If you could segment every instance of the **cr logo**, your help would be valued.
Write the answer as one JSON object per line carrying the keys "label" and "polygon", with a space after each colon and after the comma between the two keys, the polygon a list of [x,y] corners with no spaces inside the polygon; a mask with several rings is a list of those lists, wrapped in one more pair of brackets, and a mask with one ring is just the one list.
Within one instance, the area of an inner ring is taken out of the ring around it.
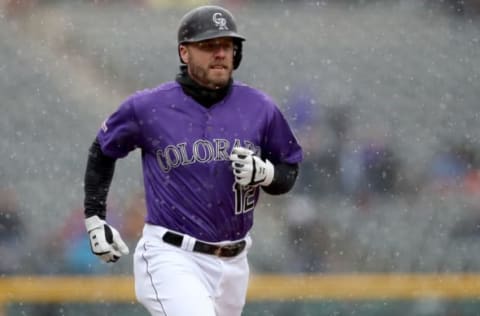
{"label": "cr logo", "polygon": [[218,12],[216,13],[214,13],[212,17],[213,21],[215,24],[219,29],[220,30],[228,30],[227,24],[227,20],[226,19],[222,17],[222,13]]}

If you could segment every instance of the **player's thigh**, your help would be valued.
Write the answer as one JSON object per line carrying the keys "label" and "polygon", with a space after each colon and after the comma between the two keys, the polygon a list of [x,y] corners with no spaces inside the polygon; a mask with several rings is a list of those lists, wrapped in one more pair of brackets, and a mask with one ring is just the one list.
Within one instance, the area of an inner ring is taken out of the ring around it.
{"label": "player's thigh", "polygon": [[202,279],[192,261],[180,251],[173,249],[167,245],[152,246],[141,240],[136,249],[134,257],[135,290],[138,301],[144,305],[152,315],[159,316],[187,316],[196,315],[215,316],[214,306],[211,295],[206,287],[202,282]]}
{"label": "player's thigh", "polygon": [[249,267],[246,254],[243,254],[238,257],[228,261],[228,264],[225,264],[224,276],[220,285],[221,287],[220,296],[215,297],[215,307],[217,316],[240,316],[243,308],[245,304],[249,278]]}

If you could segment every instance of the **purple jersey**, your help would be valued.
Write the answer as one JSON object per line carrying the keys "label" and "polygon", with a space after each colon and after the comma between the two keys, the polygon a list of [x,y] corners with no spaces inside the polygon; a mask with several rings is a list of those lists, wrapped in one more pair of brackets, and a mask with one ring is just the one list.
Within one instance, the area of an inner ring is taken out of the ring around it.
{"label": "purple jersey", "polygon": [[302,159],[302,151],[285,119],[275,104],[267,95],[235,80],[229,93],[223,100],[208,109],[184,93],[180,85],[175,82],[168,82],[153,89],[136,93],[127,99],[103,124],[98,136],[102,150],[106,155],[116,158],[124,157],[138,146],[142,151],[142,160],[147,209],[146,222],[188,234],[199,239],[212,242],[242,239],[253,225],[253,210],[259,195],[259,187],[243,187],[235,183],[229,158],[232,148],[236,146],[246,147],[274,163],[299,163]]}

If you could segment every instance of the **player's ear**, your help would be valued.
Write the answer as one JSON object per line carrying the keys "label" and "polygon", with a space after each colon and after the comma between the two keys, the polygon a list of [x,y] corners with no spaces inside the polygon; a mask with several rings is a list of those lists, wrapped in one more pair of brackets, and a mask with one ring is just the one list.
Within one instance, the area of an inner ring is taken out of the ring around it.
{"label": "player's ear", "polygon": [[186,46],[184,45],[179,45],[179,55],[182,61],[186,64],[188,64],[189,58],[189,52]]}

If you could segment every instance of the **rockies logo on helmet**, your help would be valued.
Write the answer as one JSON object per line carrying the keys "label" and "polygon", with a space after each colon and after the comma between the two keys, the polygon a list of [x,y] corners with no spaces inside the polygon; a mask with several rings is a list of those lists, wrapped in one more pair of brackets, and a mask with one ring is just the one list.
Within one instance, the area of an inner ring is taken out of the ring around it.
{"label": "rockies logo on helmet", "polygon": [[226,19],[222,17],[222,13],[218,12],[217,12],[212,15],[212,19],[215,24],[218,28],[220,30],[228,30],[227,24],[227,20]]}

